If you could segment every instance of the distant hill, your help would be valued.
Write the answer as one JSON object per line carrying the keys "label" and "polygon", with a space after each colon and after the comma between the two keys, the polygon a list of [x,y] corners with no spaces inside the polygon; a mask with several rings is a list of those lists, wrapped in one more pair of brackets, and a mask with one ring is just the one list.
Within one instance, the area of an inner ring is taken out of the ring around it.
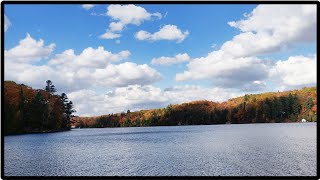
{"label": "distant hill", "polygon": [[317,87],[310,87],[298,90],[294,90],[282,92],[271,92],[259,94],[250,94],[236,98],[220,103],[209,101],[196,101],[180,104],[166,106],[168,107],[157,109],[144,110],[133,112],[125,112],[94,117],[78,117],[74,118],[75,122],[73,125],[84,128],[97,127],[125,127],[146,126],[181,125],[215,124],[221,124],[230,123],[234,124],[241,123],[258,123],[281,122],[300,122],[302,118],[312,122],[317,121]]}

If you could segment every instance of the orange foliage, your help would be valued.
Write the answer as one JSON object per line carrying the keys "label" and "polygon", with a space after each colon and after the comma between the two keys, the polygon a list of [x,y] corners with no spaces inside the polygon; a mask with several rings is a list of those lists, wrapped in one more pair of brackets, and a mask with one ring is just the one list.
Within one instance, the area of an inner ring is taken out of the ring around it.
{"label": "orange foliage", "polygon": [[315,105],[312,107],[312,111],[315,113],[317,113],[317,105]]}
{"label": "orange foliage", "polygon": [[[226,109],[231,112],[233,108],[237,108],[246,101],[247,106],[255,107],[257,108],[259,104],[263,102],[268,98],[271,100],[276,97],[288,96],[291,92],[292,96],[296,94],[301,105],[310,97],[313,99],[313,104],[312,111],[316,114],[317,106],[317,96],[316,87],[312,87],[310,88],[304,88],[300,90],[295,90],[280,92],[270,92],[259,94],[248,94],[248,95],[230,99],[227,101],[220,103],[205,100],[201,100],[195,101],[179,104],[171,105],[172,111],[187,111],[197,109],[203,112],[210,112],[215,108],[220,111]],[[142,110],[134,112],[128,113],[130,114],[125,113],[125,114],[121,116],[121,113],[113,114],[118,116],[116,118],[121,125],[128,117],[131,122],[134,122],[137,117],[141,120],[143,116],[146,119],[151,119],[155,112],[158,117],[162,117],[165,115],[167,108],[160,108],[158,109]],[[102,116],[97,116],[95,117],[77,117],[76,120],[85,122],[89,125],[93,125],[99,117],[104,117]],[[245,121],[245,116],[244,118],[245,111],[244,107],[235,114],[236,118],[242,120],[240,121]],[[75,125],[79,125],[76,122]]]}

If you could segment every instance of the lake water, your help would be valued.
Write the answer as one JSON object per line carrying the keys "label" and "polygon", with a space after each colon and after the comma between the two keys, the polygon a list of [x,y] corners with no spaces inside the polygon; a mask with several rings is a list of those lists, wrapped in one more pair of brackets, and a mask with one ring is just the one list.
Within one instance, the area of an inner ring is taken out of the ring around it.
{"label": "lake water", "polygon": [[316,152],[316,123],[283,123],[281,124],[250,124],[179,126],[119,128],[75,129],[66,132],[9,136],[5,136],[4,167],[5,176],[127,176],[316,176],[317,167]]}

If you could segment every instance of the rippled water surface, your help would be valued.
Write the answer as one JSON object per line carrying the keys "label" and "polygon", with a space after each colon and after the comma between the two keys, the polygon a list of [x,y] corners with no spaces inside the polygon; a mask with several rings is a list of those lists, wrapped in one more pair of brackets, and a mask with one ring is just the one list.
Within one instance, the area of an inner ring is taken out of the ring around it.
{"label": "rippled water surface", "polygon": [[66,132],[9,136],[5,137],[5,144],[4,158],[5,162],[4,171],[6,176],[112,176],[116,175],[125,176],[244,176],[316,176],[317,165],[316,158],[316,123],[288,123],[284,124],[253,124],[231,125],[214,125],[157,127],[116,128],[92,129],[76,129]]}

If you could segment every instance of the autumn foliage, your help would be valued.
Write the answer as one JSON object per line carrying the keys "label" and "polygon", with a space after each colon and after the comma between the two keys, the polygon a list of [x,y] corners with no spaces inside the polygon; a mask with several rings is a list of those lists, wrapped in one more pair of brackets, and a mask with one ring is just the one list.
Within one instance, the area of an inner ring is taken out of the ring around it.
{"label": "autumn foliage", "polygon": [[51,81],[47,81],[47,85],[46,90],[39,89],[37,90],[23,84],[17,84],[12,81],[4,81],[4,104],[3,102],[4,109],[4,135],[11,134],[25,133],[36,132],[48,132],[66,130],[70,129],[71,118],[74,111],[72,108],[72,102],[66,101],[67,98],[65,94],[59,95],[54,94],[55,90],[54,86],[52,85]]}
{"label": "autumn foliage", "polygon": [[317,121],[317,90],[315,86],[310,88],[304,88],[300,90],[294,90],[282,92],[272,92],[260,94],[249,94],[220,103],[209,101],[195,101],[187,103],[173,105],[169,105],[165,108],[138,111],[134,112],[125,112],[94,117],[76,117],[74,125],[78,127],[126,127],[149,126],[180,125],[216,124],[224,124],[229,123],[233,124],[244,123],[260,123],[283,122],[299,122],[303,118],[309,121]]}

